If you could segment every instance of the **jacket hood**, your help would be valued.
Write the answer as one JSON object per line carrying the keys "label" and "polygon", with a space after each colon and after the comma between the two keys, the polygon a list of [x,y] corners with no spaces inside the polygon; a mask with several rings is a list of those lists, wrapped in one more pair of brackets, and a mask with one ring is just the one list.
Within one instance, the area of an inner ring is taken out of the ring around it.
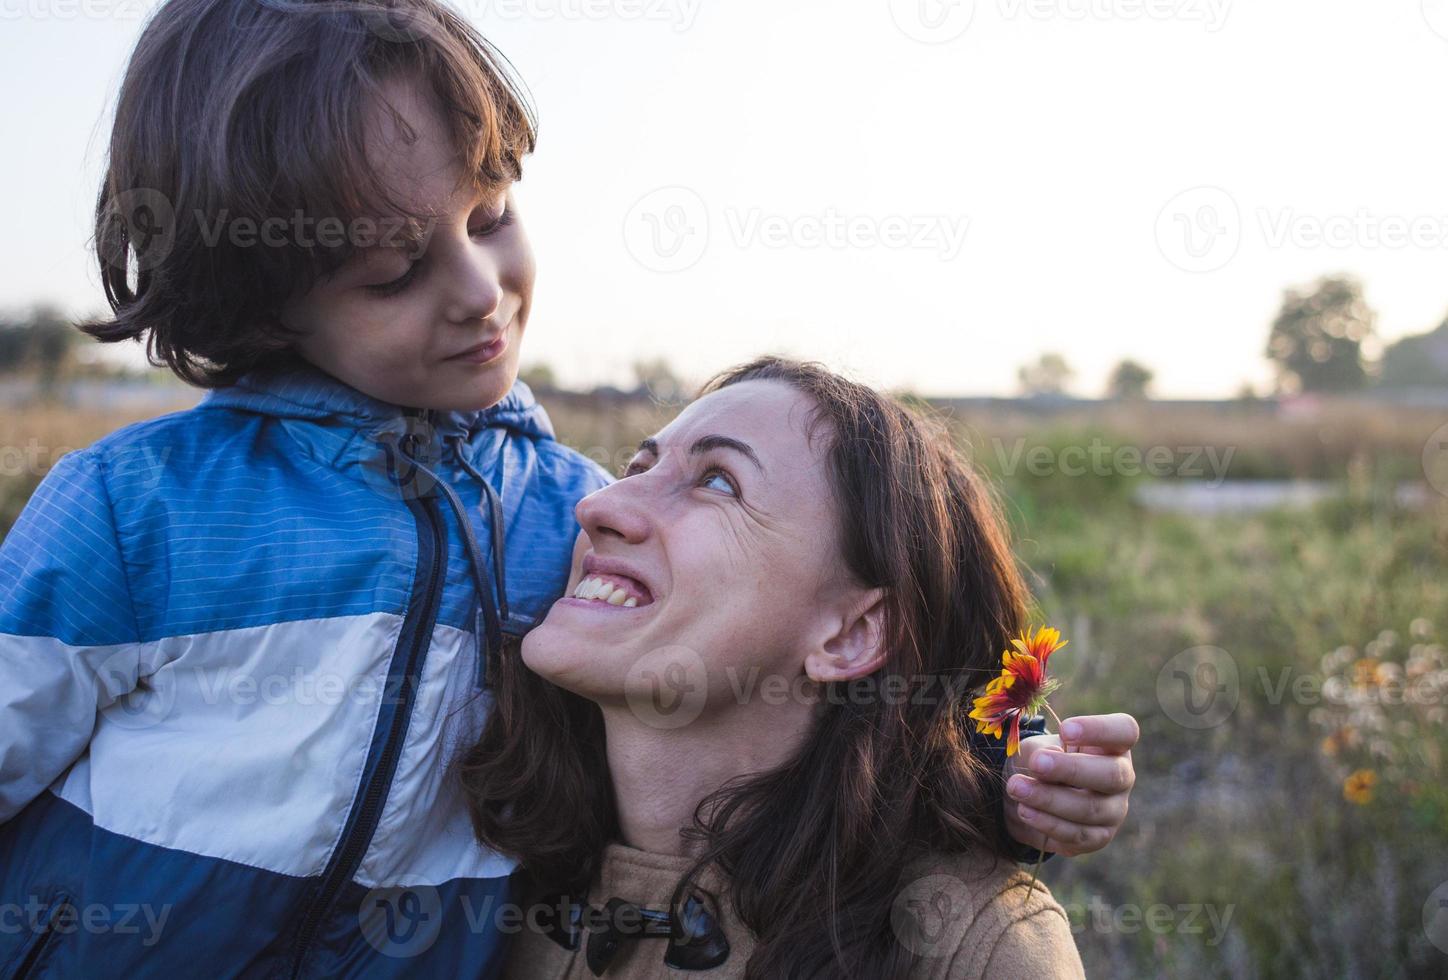
{"label": "jacket hood", "polygon": [[[212,406],[233,408],[281,418],[349,423],[361,428],[382,426],[399,419],[407,412],[403,407],[376,399],[350,386],[309,363],[298,359],[247,373],[230,386],[206,392],[201,403]],[[469,411],[431,411],[430,422],[443,439],[461,435],[468,441],[480,429],[502,427],[531,438],[555,439],[555,433],[549,417],[526,384],[519,379],[500,403],[485,409]]]}

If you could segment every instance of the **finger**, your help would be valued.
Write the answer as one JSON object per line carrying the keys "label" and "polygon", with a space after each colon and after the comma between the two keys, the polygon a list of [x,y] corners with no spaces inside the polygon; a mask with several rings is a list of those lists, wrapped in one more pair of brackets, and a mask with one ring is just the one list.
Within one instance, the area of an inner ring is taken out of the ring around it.
{"label": "finger", "polygon": [[1031,774],[1044,781],[1107,794],[1127,793],[1134,784],[1134,769],[1129,756],[1097,755],[1047,750],[1038,753],[1032,758]]}
{"label": "finger", "polygon": [[1011,839],[1027,847],[1043,851],[1055,851],[1055,846],[1044,834],[1027,824],[1019,815],[1015,806],[1010,806],[1006,812],[1006,819],[1007,831]]}
{"label": "finger", "polygon": [[1007,790],[1012,799],[1040,812],[1074,823],[1092,826],[1119,827],[1126,817],[1128,800],[1125,794],[1106,795],[1043,783],[1024,776],[1014,776],[1007,785]]}
{"label": "finger", "polygon": [[1018,805],[1020,819],[1031,828],[1045,834],[1048,840],[1044,849],[1068,855],[1081,855],[1099,850],[1109,844],[1115,834],[1114,828],[1082,825],[1053,816],[1024,805]]}
{"label": "finger", "polygon": [[1024,771],[1030,769],[1030,759],[1044,749],[1051,748],[1060,750],[1062,746],[1059,737],[1053,734],[1041,734],[1026,738],[1022,738],[1019,749],[1015,757],[1015,771]]}
{"label": "finger", "polygon": [[1140,728],[1135,718],[1125,712],[1102,715],[1078,716],[1064,720],[1061,726],[1062,741],[1074,747],[1094,746],[1113,752],[1122,753],[1130,750],[1139,740]]}

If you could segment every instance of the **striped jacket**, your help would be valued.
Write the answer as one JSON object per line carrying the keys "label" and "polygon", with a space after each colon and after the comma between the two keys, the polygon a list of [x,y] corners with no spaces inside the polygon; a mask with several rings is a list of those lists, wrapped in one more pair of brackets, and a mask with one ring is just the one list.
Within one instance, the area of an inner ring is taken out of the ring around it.
{"label": "striped jacket", "polygon": [[305,364],[251,374],[186,411],[129,426],[55,464],[0,547],[0,976],[493,976],[505,946],[495,914],[507,897],[511,861],[477,845],[447,767],[454,753],[477,736],[487,707],[485,663],[506,634],[525,633],[566,585],[578,498],[608,482],[601,468],[556,442],[547,416],[520,382],[497,407],[472,413],[413,411],[376,401]]}

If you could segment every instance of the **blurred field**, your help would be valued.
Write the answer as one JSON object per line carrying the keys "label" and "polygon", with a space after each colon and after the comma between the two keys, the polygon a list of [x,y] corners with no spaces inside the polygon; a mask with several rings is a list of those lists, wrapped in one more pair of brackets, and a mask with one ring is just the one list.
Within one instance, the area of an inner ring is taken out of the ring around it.
{"label": "blurred field", "polygon": [[169,410],[180,410],[195,402],[197,397],[186,389],[176,389],[175,404],[159,413],[155,407],[111,408],[85,408],[56,403],[32,402],[0,407],[0,533],[7,532],[45,472],[66,452],[86,446],[111,431]]}
{"label": "blurred field", "polygon": [[[1423,447],[1448,413],[1344,401],[1280,410],[1267,403],[1185,407],[1149,403],[1067,408],[1047,413],[1027,405],[962,403],[945,412],[961,445],[1000,486],[1044,620],[1061,627],[1071,643],[1055,660],[1067,685],[1052,701],[1064,713],[1130,710],[1143,724],[1133,811],[1123,835],[1103,855],[1048,863],[1044,877],[1071,913],[1089,975],[1104,977],[1439,977],[1448,975],[1448,953],[1434,947],[1424,923],[1429,896],[1448,883],[1448,661],[1448,499],[1424,483]],[[1122,449],[1171,448],[1175,467],[1164,479],[1183,479],[1187,453],[1208,446],[1233,453],[1224,477],[1337,480],[1341,496],[1310,508],[1224,516],[1148,512],[1136,502],[1133,489],[1152,476],[1134,471]],[[544,396],[563,439],[615,471],[637,440],[665,423],[673,410],[644,400],[556,393]],[[130,418],[75,411],[32,409],[7,412],[0,424],[0,446],[83,445]],[[1204,714],[1183,713],[1184,671],[1214,670],[1222,701]],[[6,529],[40,474],[0,474],[0,530]],[[1111,449],[1107,467],[1065,465],[1096,443]],[[1403,507],[1390,491],[1405,480],[1421,488],[1418,506]],[[1033,450],[1045,466],[1022,463]]]}

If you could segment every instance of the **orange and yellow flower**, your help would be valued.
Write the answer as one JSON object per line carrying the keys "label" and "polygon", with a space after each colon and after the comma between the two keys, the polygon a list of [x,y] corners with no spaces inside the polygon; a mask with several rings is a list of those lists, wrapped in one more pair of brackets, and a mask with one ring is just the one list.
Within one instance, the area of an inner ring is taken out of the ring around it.
{"label": "orange and yellow flower", "polygon": [[984,695],[975,699],[970,716],[979,731],[999,738],[1005,736],[1007,756],[1013,756],[1019,749],[1021,716],[1031,717],[1038,713],[1059,682],[1047,675],[1047,662],[1051,654],[1065,645],[1057,629],[1041,627],[1032,632],[1023,631],[1012,643],[1015,649],[1002,652],[1002,672],[987,684]]}
{"label": "orange and yellow flower", "polygon": [[1360,658],[1353,664],[1354,685],[1361,688],[1373,686],[1378,683],[1378,675],[1379,661],[1369,658]]}
{"label": "orange and yellow flower", "polygon": [[1371,801],[1373,794],[1373,790],[1378,778],[1375,771],[1368,769],[1359,769],[1350,774],[1345,780],[1343,786],[1344,797],[1350,802],[1357,804],[1365,804]]}

